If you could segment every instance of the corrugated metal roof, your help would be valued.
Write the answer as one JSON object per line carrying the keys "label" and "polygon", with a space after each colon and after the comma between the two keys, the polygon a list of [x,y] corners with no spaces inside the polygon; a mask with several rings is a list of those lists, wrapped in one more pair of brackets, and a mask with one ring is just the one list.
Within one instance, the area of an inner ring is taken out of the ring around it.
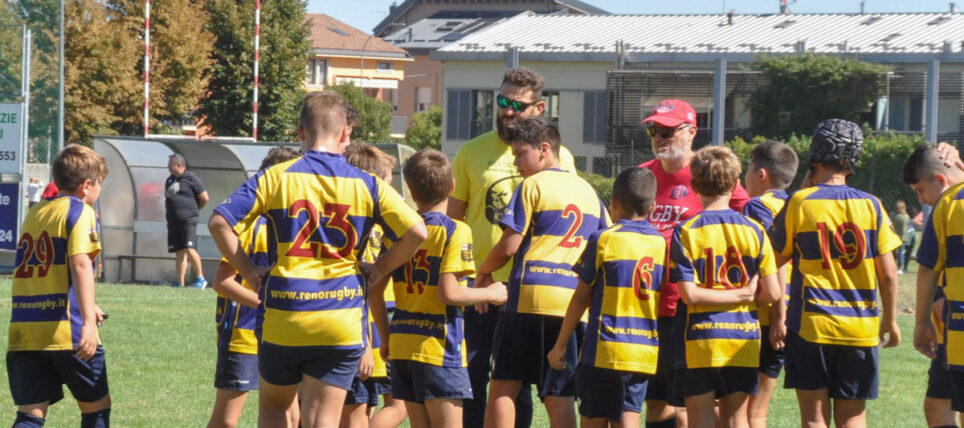
{"label": "corrugated metal roof", "polygon": [[953,13],[733,15],[731,25],[726,14],[710,15],[541,15],[525,12],[448,45],[438,51],[444,59],[471,59],[471,55],[458,54],[507,52],[508,46],[518,47],[522,53],[569,54],[616,53],[616,41],[623,40],[626,53],[730,54],[785,53],[806,52],[840,54],[964,54],[964,14]]}
{"label": "corrugated metal roof", "polygon": [[[390,10],[389,15],[375,26],[372,33],[380,34],[384,31],[388,30],[391,23],[395,22],[397,18],[410,9],[421,3],[454,4],[498,4],[503,6],[507,3],[515,3],[519,5],[519,10],[535,6],[546,6],[547,0],[406,0],[401,4],[395,4]],[[607,11],[580,0],[548,0],[553,6],[564,7],[568,7],[587,14],[608,14]]]}
{"label": "corrugated metal roof", "polygon": [[496,15],[487,16],[449,17],[435,17],[423,19],[392,34],[386,36],[384,40],[404,49],[436,49],[447,45],[483,29],[492,24],[509,17],[503,14],[502,16]]}

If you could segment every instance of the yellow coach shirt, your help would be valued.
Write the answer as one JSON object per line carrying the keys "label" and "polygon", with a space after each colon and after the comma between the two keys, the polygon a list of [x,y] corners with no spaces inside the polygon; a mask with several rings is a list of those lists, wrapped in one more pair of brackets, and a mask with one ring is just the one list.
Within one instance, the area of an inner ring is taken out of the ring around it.
{"label": "yellow coach shirt", "polygon": [[[511,196],[523,179],[514,165],[514,160],[510,146],[499,138],[497,131],[494,130],[483,134],[465,143],[459,150],[453,160],[453,173],[455,180],[455,187],[451,196],[467,203],[465,222],[471,227],[474,245],[474,257],[481,263],[501,237],[502,232],[500,223]],[[560,165],[563,170],[575,172],[574,159],[570,151],[564,147],[560,147]],[[496,281],[508,281],[511,266],[508,264],[492,274]]]}
{"label": "yellow coach shirt", "polygon": [[240,234],[262,215],[266,215],[277,239],[278,260],[264,286],[264,316],[262,342],[283,346],[317,346],[347,348],[360,348],[367,345],[368,323],[358,259],[362,239],[377,222],[390,239],[397,239],[421,220],[417,213],[404,203],[398,194],[380,179],[347,163],[342,155],[313,151],[309,151],[303,157],[273,166],[248,179],[216,209]]}
{"label": "yellow coach shirt", "polygon": [[73,350],[80,340],[83,322],[68,265],[69,257],[84,254],[95,256],[101,250],[96,217],[93,209],[78,198],[71,196],[63,196],[53,200],[40,202],[30,210],[22,227],[22,233],[18,242],[12,290],[11,316],[8,340],[8,351],[54,351]]}

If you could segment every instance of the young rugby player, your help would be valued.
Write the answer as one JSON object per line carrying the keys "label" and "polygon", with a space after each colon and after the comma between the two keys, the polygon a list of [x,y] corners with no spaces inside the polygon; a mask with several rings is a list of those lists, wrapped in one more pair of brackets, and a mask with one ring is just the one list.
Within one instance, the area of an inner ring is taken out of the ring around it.
{"label": "young rugby player", "polygon": [[746,426],[748,397],[757,391],[761,335],[756,313],[757,301],[764,305],[782,299],[783,288],[779,283],[771,245],[762,226],[730,208],[729,199],[739,180],[740,162],[730,149],[722,147],[706,147],[696,152],[691,164],[693,189],[698,193],[704,207],[702,212],[676,227],[670,249],[670,281],[678,283],[681,299],[674,330],[683,333],[676,339],[677,366],[683,368],[675,377],[674,392],[684,398],[689,426],[695,428],[713,428],[716,422],[715,403],[719,399],[719,417],[726,426]]}
{"label": "young rugby player", "polygon": [[494,365],[484,425],[490,428],[512,428],[515,420],[514,400],[523,383],[535,384],[547,410],[552,428],[575,427],[574,399],[575,393],[574,379],[577,350],[577,335],[569,336],[565,360],[570,365],[562,370],[553,369],[545,358],[558,337],[564,315],[579,279],[571,269],[581,255],[592,232],[609,226],[608,214],[591,185],[577,175],[559,169],[558,157],[561,138],[557,126],[546,118],[536,117],[510,123],[509,138],[516,165],[524,179],[514,193],[501,222],[505,229],[501,238],[480,267],[476,287],[486,286],[492,282],[492,274],[514,257],[509,286],[509,298],[499,315],[494,340]]}
{"label": "young rugby player", "polygon": [[[860,128],[854,123],[839,119],[830,119],[820,123],[815,130],[810,147],[811,179],[814,186],[795,192],[774,221],[770,234],[779,266],[793,260],[787,316],[785,387],[796,389],[803,426],[829,426],[832,419],[837,426],[858,427],[866,425],[865,400],[877,398],[879,361],[877,345],[883,342],[886,347],[896,346],[900,340],[900,331],[896,321],[897,272],[893,252],[902,244],[879,200],[874,196],[846,185],[847,178],[854,170],[861,151],[863,137]],[[878,306],[878,283],[882,307]]]}
{"label": "young rugby player", "polygon": [[[364,274],[372,281],[379,280],[411,257],[428,234],[423,222],[384,181],[349,165],[341,154],[349,143],[349,131],[342,97],[331,91],[312,92],[305,97],[298,128],[304,156],[260,172],[245,182],[216,209],[209,223],[212,236],[224,256],[256,291],[265,286],[264,300],[265,309],[259,358],[259,422],[265,426],[280,426],[286,422],[285,410],[292,404],[301,385],[302,425],[306,427],[332,427],[338,425],[347,391],[351,386],[360,358],[368,345],[368,323],[363,290],[363,271],[357,261],[360,243],[375,223],[380,224],[388,237],[397,241]],[[278,262],[272,269],[255,267],[239,245],[237,235],[267,213],[277,238]]]}
{"label": "young rugby player", "polygon": [[[795,151],[784,143],[773,141],[766,141],[755,146],[749,156],[748,171],[746,175],[746,187],[751,199],[743,208],[744,215],[759,222],[766,231],[770,228],[775,217],[783,207],[787,197],[785,190],[791,183],[797,171],[798,159]],[[769,403],[776,385],[776,381],[784,363],[783,345],[786,334],[786,298],[770,304],[758,304],[758,317],[761,328],[761,348],[759,370],[759,388],[757,394],[750,397],[748,412],[750,428],[765,428]],[[778,270],[778,279],[780,284],[787,284],[787,265]]]}
{"label": "young rugby player", "polygon": [[[353,381],[352,387],[347,396],[341,422],[341,428],[366,428],[370,425],[374,428],[394,428],[401,424],[407,416],[404,401],[394,399],[391,393],[391,382],[388,374],[386,362],[381,358],[380,347],[385,342],[381,338],[388,336],[378,333],[373,317],[370,322],[371,374],[363,376],[362,366]],[[396,163],[396,159],[368,143],[354,143],[345,150],[346,160],[354,166],[382,178],[388,184],[392,184],[393,178],[392,171]],[[380,226],[374,225],[363,246],[359,260],[364,263],[373,263],[382,251],[383,232]],[[395,305],[393,288],[390,282],[385,290],[384,298],[388,311],[393,310]],[[376,413],[379,396],[384,396],[386,404]],[[352,113],[348,112],[349,122],[352,122]]]}
{"label": "young rugby player", "polygon": [[394,397],[404,401],[413,428],[458,428],[462,426],[462,400],[473,398],[467,368],[461,306],[479,303],[502,304],[506,299],[506,289],[503,283],[494,283],[484,288],[466,288],[461,280],[474,272],[471,232],[465,224],[446,216],[448,197],[454,184],[449,161],[439,150],[423,150],[410,157],[404,165],[404,175],[412,196],[429,230],[429,237],[419,248],[414,257],[393,273],[392,279],[396,301],[395,313],[389,324],[384,298],[385,281],[375,285],[369,294],[379,331],[390,331],[389,348],[382,348],[383,358],[391,357],[392,390]]}
{"label": "young rugby player", "polygon": [[54,181],[61,192],[55,199],[42,201],[31,208],[22,227],[11,293],[12,299],[6,366],[12,398],[18,409],[14,426],[20,428],[38,428],[44,425],[48,407],[63,398],[63,384],[68,386],[82,413],[81,424],[83,428],[109,428],[111,406],[104,350],[99,340],[98,329],[105,316],[95,302],[95,279],[92,261],[101,250],[97,221],[92,206],[97,200],[108,172],[104,157],[79,144],[70,144],[57,155],[52,166]]}
{"label": "young rugby player", "polygon": [[[207,427],[236,427],[246,402],[248,391],[258,388],[258,343],[257,334],[261,299],[226,260],[221,259],[212,287],[217,293],[216,320],[217,342],[217,359],[215,375],[216,400]],[[249,229],[239,233],[239,242],[255,265],[268,267],[273,265],[277,257],[276,251],[267,231],[267,218],[263,216]],[[289,147],[275,147],[269,150],[259,169],[263,170],[275,164],[297,158],[301,155]],[[296,402],[289,411],[289,420],[295,426],[299,418]]]}
{"label": "young rugby player", "polygon": [[[918,273],[917,308],[918,312],[913,346],[932,359],[925,403],[925,416],[930,427],[957,426],[957,412],[964,411],[964,361],[959,352],[964,334],[962,323],[964,319],[964,274],[964,265],[957,254],[964,254],[962,221],[964,214],[964,172],[956,167],[948,167],[940,160],[937,147],[929,143],[923,143],[917,147],[905,164],[903,180],[915,190],[921,203],[934,206],[933,216],[926,224],[917,258],[919,264]],[[938,288],[938,279],[943,272],[942,287]]]}
{"label": "young rugby player", "polygon": [[653,208],[657,181],[649,169],[633,167],[625,170],[615,179],[610,210],[616,223],[609,228],[592,233],[579,263],[573,269],[579,276],[579,282],[571,300],[555,345],[548,354],[549,363],[557,370],[565,369],[566,346],[588,307],[589,322],[576,371],[577,394],[582,428],[604,428],[610,424],[616,428],[639,428],[641,408],[645,398],[648,380],[656,372],[659,342],[657,324],[660,287],[665,277],[666,242],[664,237],[650,225],[646,218]]}

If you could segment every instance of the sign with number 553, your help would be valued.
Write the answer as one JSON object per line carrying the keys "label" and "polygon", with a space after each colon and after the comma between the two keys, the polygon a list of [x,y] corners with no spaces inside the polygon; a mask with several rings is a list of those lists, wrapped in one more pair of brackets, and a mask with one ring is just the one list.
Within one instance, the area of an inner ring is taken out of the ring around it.
{"label": "sign with number 553", "polygon": [[0,103],[0,173],[7,174],[19,174],[21,163],[21,136],[23,127],[22,106],[18,103]]}

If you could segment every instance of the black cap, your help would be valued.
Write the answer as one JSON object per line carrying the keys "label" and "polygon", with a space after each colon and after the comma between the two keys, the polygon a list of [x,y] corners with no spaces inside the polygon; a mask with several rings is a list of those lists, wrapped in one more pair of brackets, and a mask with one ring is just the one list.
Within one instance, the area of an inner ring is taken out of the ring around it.
{"label": "black cap", "polygon": [[855,171],[857,162],[860,156],[863,140],[862,132],[858,124],[842,119],[830,119],[822,121],[816,128],[811,139],[809,159],[811,163],[837,164],[845,159],[851,171]]}

